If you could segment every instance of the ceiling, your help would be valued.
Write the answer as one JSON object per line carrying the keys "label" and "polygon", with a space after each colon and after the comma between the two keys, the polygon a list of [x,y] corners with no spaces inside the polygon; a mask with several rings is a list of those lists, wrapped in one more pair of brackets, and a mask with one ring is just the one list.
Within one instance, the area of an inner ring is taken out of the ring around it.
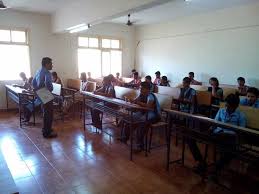
{"label": "ceiling", "polygon": [[[258,2],[259,0],[187,0],[189,1],[181,0],[173,0],[167,3],[134,13],[131,13],[131,20],[137,25],[141,25],[157,23],[171,21],[178,18],[182,17],[191,16],[189,15],[199,14],[214,10],[237,6]],[[127,20],[127,16],[123,16],[115,19],[110,20],[109,22],[120,23],[126,23],[128,19]]]}
{"label": "ceiling", "polygon": [[[71,2],[71,0],[8,0],[3,0],[4,4],[13,9],[17,10],[34,12],[50,14],[54,12],[59,8],[63,6],[63,5]],[[72,0],[73,1],[78,1],[76,0]]]}

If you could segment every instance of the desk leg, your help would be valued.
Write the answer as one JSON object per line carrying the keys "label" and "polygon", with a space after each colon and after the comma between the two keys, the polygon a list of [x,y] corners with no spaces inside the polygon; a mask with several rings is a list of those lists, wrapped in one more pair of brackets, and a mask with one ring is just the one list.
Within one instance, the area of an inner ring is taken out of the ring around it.
{"label": "desk leg", "polygon": [[6,87],[6,104],[7,112],[9,108],[8,97],[8,89]]}
{"label": "desk leg", "polygon": [[19,117],[20,125],[20,129],[22,126],[22,116],[21,105],[22,107],[20,97],[18,94],[19,104],[18,103],[19,108]]}
{"label": "desk leg", "polygon": [[33,125],[35,126],[36,125],[35,118],[35,99],[34,97],[32,102],[33,108]]}
{"label": "desk leg", "polygon": [[85,97],[83,97],[83,120],[84,130],[84,134],[86,129],[85,122],[86,117],[85,108]]}
{"label": "desk leg", "polygon": [[133,112],[131,112],[131,116],[130,127],[130,159],[132,162],[133,158]]}
{"label": "desk leg", "polygon": [[169,171],[170,159],[171,143],[171,136],[172,120],[171,115],[169,115],[169,119],[168,123],[169,121],[169,126],[167,132],[167,158],[166,162],[167,160],[166,167],[167,171]]}

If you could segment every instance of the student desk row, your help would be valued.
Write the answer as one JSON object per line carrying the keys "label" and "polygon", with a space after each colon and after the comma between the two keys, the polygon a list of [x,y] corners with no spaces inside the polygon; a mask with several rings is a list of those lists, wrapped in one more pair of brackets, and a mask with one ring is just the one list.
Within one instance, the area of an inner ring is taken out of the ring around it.
{"label": "student desk row", "polygon": [[18,103],[19,113],[20,127],[22,127],[23,122],[24,124],[24,119],[22,114],[25,106],[28,104],[32,104],[33,110],[33,123],[35,126],[35,105],[34,107],[35,96],[33,92],[23,89],[19,87],[15,87],[11,85],[5,85],[6,91],[6,106],[8,111],[9,109],[9,99],[10,99],[16,103],[17,105]]}
{"label": "student desk row", "polygon": [[[108,114],[116,117],[121,119],[129,125],[130,131],[130,160],[132,160],[133,148],[133,135],[134,127],[136,124],[145,123],[147,120],[147,113],[146,115],[146,121],[138,120],[133,118],[133,115],[134,111],[142,111],[146,112],[150,110],[150,109],[134,104],[125,101],[121,99],[113,98],[97,95],[94,94],[90,92],[82,91],[81,94],[83,95],[83,99],[84,113],[83,111],[84,117],[84,123],[83,121],[84,129],[85,132],[86,128],[86,107],[100,111],[100,112]],[[126,111],[129,113],[124,113],[120,111],[120,110],[116,108],[113,108],[109,105],[114,105],[128,110]],[[147,148],[146,146],[146,150],[147,152]]]}
{"label": "student desk row", "polygon": [[[166,168],[169,169],[169,165],[173,163],[179,162],[181,161],[184,165],[184,150],[185,142],[183,142],[183,147],[182,158],[179,160],[171,161],[170,157],[171,153],[171,138],[172,132],[174,132],[181,135],[184,139],[188,139],[188,138],[197,140],[197,141],[208,145],[210,144],[222,150],[225,148],[221,144],[212,134],[209,130],[212,126],[213,128],[220,127],[230,129],[236,132],[237,136],[237,145],[236,143],[237,148],[234,154],[242,160],[252,162],[256,161],[257,165],[259,161],[259,155],[257,151],[253,145],[247,146],[251,142],[246,142],[247,138],[251,137],[255,139],[259,140],[259,131],[253,129],[236,126],[229,124],[221,122],[205,117],[195,115],[174,110],[168,109],[163,109],[169,114],[168,120],[169,124],[169,128],[167,136],[167,159]],[[183,121],[183,123],[179,125],[176,121],[177,119]],[[206,127],[201,128],[205,125]],[[205,150],[205,155],[207,152]]]}

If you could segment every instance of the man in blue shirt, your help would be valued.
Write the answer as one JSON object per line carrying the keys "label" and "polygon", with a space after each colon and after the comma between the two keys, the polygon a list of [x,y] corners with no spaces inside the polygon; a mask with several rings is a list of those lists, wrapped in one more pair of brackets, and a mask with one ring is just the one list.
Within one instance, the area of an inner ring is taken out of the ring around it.
{"label": "man in blue shirt", "polygon": [[[212,134],[216,139],[218,143],[219,144],[224,146],[224,152],[222,149],[220,152],[220,159],[216,162],[215,169],[215,173],[219,171],[227,164],[232,160],[233,156],[231,152],[232,149],[232,152],[235,148],[236,139],[236,135],[235,131],[218,127],[214,129]],[[239,97],[238,96],[234,94],[229,94],[225,100],[226,102],[226,107],[219,110],[215,118],[215,120],[233,125],[244,127],[246,126],[246,119],[244,114],[238,110],[239,101]],[[198,147],[195,140],[190,140],[187,142],[190,148],[190,150],[195,160],[198,161],[198,165],[196,169],[199,172],[203,173],[206,169],[206,165],[205,163]]]}
{"label": "man in blue shirt", "polygon": [[[42,68],[39,70],[37,72],[32,82],[33,87],[35,91],[36,91],[44,87],[46,87],[51,93],[53,89],[51,73],[48,71],[52,70],[52,59],[48,57],[44,57],[42,60]],[[53,101],[51,101],[43,105],[43,126],[42,131],[44,139],[45,138],[50,138],[57,137],[57,134],[53,132],[52,128],[53,114]]]}
{"label": "man in blue shirt", "polygon": [[247,94],[246,98],[242,99],[240,102],[241,105],[245,106],[249,106],[255,108],[259,108],[258,92],[258,89],[253,87],[252,87],[247,90]]}

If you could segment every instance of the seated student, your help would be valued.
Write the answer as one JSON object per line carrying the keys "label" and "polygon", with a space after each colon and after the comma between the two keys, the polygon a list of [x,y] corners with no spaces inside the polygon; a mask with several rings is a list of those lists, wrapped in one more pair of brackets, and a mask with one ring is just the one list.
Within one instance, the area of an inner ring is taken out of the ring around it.
{"label": "seated student", "polygon": [[169,80],[168,82],[167,76],[162,76],[161,82],[159,86],[165,86],[170,87]]}
{"label": "seated student", "polygon": [[202,85],[202,83],[198,81],[194,80],[194,72],[189,72],[189,77],[191,80],[191,85]]}
{"label": "seated student", "polygon": [[[110,76],[107,76],[103,78],[103,86],[99,89],[94,92],[94,94],[109,97],[115,97],[115,92],[114,88],[112,84],[112,79],[114,79]],[[91,112],[93,125],[97,128],[102,129],[102,121],[100,116],[101,112],[95,109],[92,109]]]}
{"label": "seated student", "polygon": [[158,72],[155,72],[156,77],[154,81],[153,80],[153,84],[158,85],[160,85],[161,79],[161,75],[160,71],[156,71]]}
{"label": "seated student", "polygon": [[[230,123],[228,124],[244,127],[246,127],[246,120],[245,115],[241,112],[240,112],[238,108],[239,102],[239,98],[236,94],[231,94],[226,97],[226,104],[225,108],[221,108],[218,112],[215,118],[216,121],[219,121],[225,123]],[[226,150],[230,151],[234,149],[235,145],[236,138],[236,134],[235,131],[218,127],[218,128],[213,129],[212,134],[217,139],[218,143],[225,146]],[[196,170],[203,173],[206,169],[206,165],[203,160],[202,156],[198,147],[195,140],[193,140],[189,139],[187,142],[190,148],[190,150],[194,158],[198,163]],[[233,156],[230,152],[228,152],[220,151],[220,158],[216,163],[215,173],[219,171],[227,164],[232,160]]]}
{"label": "seated student", "polygon": [[23,82],[23,85],[19,85],[15,84],[12,86],[17,87],[19,87],[27,90],[31,90],[32,88],[32,82],[33,78],[31,76],[29,79],[27,78],[25,73],[23,72],[22,71],[19,75],[21,78]]}
{"label": "seated student", "polygon": [[96,80],[91,77],[91,72],[88,72],[87,75],[88,76],[87,81],[94,82],[96,82]]}
{"label": "seated student", "polygon": [[137,72],[136,69],[132,69],[131,74],[129,77],[132,78],[134,77],[134,73]]}
{"label": "seated student", "polygon": [[123,80],[120,76],[120,72],[119,74],[117,71],[116,76],[112,82],[114,86],[122,86],[123,84]]}
{"label": "seated student", "polygon": [[254,108],[259,108],[259,106],[258,93],[259,93],[257,88],[252,87],[248,89],[247,92],[247,96],[244,100],[243,98],[240,102],[240,105],[253,107]]}
{"label": "seated student", "polygon": [[87,86],[87,77],[85,72],[82,72],[80,75],[81,84],[80,89],[81,91],[85,91]]}
{"label": "seated student", "polygon": [[[139,105],[143,107],[147,107],[153,110],[148,111],[147,120],[149,122],[143,124],[139,126],[137,126],[137,132],[138,142],[141,143],[143,142],[143,138],[146,131],[144,130],[142,130],[146,128],[145,124],[146,125],[157,122],[161,119],[161,110],[160,105],[156,97],[151,91],[151,87],[150,83],[146,82],[141,82],[140,91],[140,93],[138,97],[132,101],[131,102]],[[145,121],[146,120],[146,116],[145,112],[140,111],[134,113],[134,118]],[[128,126],[125,130],[126,141],[129,137],[129,132]]]}
{"label": "seated student", "polygon": [[196,96],[196,91],[192,88],[190,88],[190,82],[191,82],[190,78],[186,77],[185,77],[182,82],[183,88],[181,88],[181,91],[178,99],[173,101],[176,102],[179,106],[179,110],[183,112],[193,113],[195,112]]}
{"label": "seated student", "polygon": [[52,82],[57,84],[61,84],[59,85],[63,86],[61,79],[59,78],[56,72],[52,72]]}
{"label": "seated student", "polygon": [[134,75],[133,80],[131,82],[124,84],[126,87],[129,87],[138,89],[139,88],[141,83],[141,78],[140,80],[138,72],[135,72]]}
{"label": "seated student", "polygon": [[219,82],[217,78],[215,77],[211,77],[213,78],[210,78],[209,82],[211,86],[212,87],[208,87],[208,91],[212,93],[212,104],[217,105],[219,105],[222,100],[223,102],[223,92],[222,88],[219,87]]}
{"label": "seated student", "polygon": [[149,75],[145,77],[145,82],[149,83],[151,87],[151,92],[155,92],[155,86],[152,82],[152,80],[151,75],[150,77]]}
{"label": "seated student", "polygon": [[240,76],[237,80],[238,84],[238,94],[241,96],[246,96],[248,88],[249,87],[245,85],[245,78],[241,77]]}

